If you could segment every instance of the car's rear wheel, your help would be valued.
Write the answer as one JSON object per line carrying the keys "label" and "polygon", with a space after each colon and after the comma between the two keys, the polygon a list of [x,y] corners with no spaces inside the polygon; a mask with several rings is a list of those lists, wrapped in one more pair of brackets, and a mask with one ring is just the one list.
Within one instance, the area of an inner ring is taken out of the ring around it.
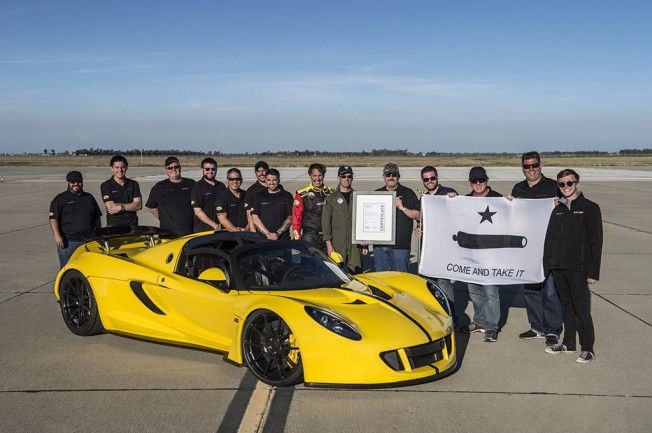
{"label": "car's rear wheel", "polygon": [[70,270],[63,276],[60,286],[60,307],[64,321],[71,332],[81,336],[95,335],[103,332],[103,327],[101,322],[97,305],[92,289],[86,277],[76,270]]}
{"label": "car's rear wheel", "polygon": [[243,335],[243,352],[245,363],[255,376],[265,383],[275,386],[289,386],[301,382],[303,378],[303,369],[300,351],[293,332],[284,320],[274,312],[267,310],[257,310],[250,315],[245,323]]}

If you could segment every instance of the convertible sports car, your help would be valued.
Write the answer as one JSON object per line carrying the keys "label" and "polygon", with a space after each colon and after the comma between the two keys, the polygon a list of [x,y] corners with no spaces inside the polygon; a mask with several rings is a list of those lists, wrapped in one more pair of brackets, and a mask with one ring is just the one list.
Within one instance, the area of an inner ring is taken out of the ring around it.
{"label": "convertible sports car", "polygon": [[339,268],[337,254],[332,259],[301,241],[268,241],[252,233],[205,232],[174,239],[174,235],[151,227],[99,229],[98,238],[79,247],[57,277],[54,289],[66,325],[76,335],[93,335],[108,331],[146,339],[219,351],[232,363],[246,366],[263,382],[276,386],[288,386],[304,381],[308,385],[367,386],[403,385],[431,380],[452,372],[456,365],[456,351],[452,320],[446,298],[435,285],[415,275],[396,272],[379,272],[350,276]]}

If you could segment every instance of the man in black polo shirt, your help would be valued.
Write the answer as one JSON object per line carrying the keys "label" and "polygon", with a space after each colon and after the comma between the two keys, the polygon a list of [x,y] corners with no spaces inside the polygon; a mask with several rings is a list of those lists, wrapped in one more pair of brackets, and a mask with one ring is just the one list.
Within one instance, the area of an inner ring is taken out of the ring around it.
{"label": "man in black polo shirt", "polygon": [[246,192],[239,187],[242,183],[242,176],[240,170],[236,168],[230,168],[227,173],[227,179],[228,187],[225,191],[221,191],[216,198],[216,210],[219,223],[229,232],[248,231],[248,220],[244,199]]}
{"label": "man in black polo shirt", "polygon": [[95,229],[101,227],[100,218],[102,214],[94,197],[90,194],[83,191],[83,181],[82,174],[78,171],[70,171],[66,177],[68,186],[66,191],[57,195],[50,204],[49,221],[54,238],[61,267],[64,267],[77,247],[94,237]]}
{"label": "man in black polo shirt", "polygon": [[292,195],[280,186],[280,173],[275,169],[272,168],[267,171],[266,179],[267,183],[267,190],[258,193],[253,196],[250,201],[251,214],[255,228],[268,239],[273,240],[281,239],[286,240],[290,239],[289,231],[291,227],[293,199]]}
{"label": "man in black polo shirt", "polygon": [[397,208],[395,226],[396,241],[394,245],[375,245],[373,253],[375,268],[376,271],[386,271],[390,270],[407,272],[408,268],[411,246],[411,241],[414,225],[414,221],[419,219],[420,215],[420,203],[414,191],[404,186],[399,183],[400,175],[399,169],[397,165],[393,163],[389,163],[384,166],[383,173],[385,186],[377,189],[376,191],[396,191],[395,207]]}
{"label": "man in black polo shirt", "polygon": [[[523,285],[523,292],[530,329],[518,335],[522,339],[530,339],[545,338],[548,347],[558,344],[562,328],[562,309],[553,278],[550,276],[540,283]],[[536,199],[552,198],[560,196],[556,180],[545,177],[542,173],[542,167],[539,152],[533,151],[522,154],[522,169],[525,176],[524,180],[514,185],[511,196],[515,198]]]}
{"label": "man in black polo shirt", "polygon": [[138,225],[137,211],[142,209],[142,198],[138,183],[126,177],[128,166],[127,159],[121,155],[114,155],[110,161],[110,166],[113,172],[113,176],[101,184],[100,188],[103,201],[107,211],[107,227],[120,226],[133,226]]}
{"label": "man in black polo shirt", "polygon": [[[254,168],[255,170],[255,175],[256,179],[252,185],[246,190],[248,200],[251,200],[254,196],[260,192],[267,190],[266,176],[269,166],[267,162],[261,160],[256,163]],[[247,212],[248,221],[249,227],[253,229],[254,225],[253,220],[251,216],[251,209],[249,203],[245,202],[245,208]]]}
{"label": "man in black polo shirt", "polygon": [[151,190],[146,205],[152,215],[159,219],[161,228],[172,232],[182,236],[192,233],[193,227],[194,214],[191,204],[191,191],[196,181],[181,176],[181,166],[177,157],[168,157],[165,161],[166,172],[168,179],[163,180],[156,183]]}
{"label": "man in black polo shirt", "polygon": [[202,178],[194,184],[191,193],[191,204],[194,214],[194,223],[193,228],[194,232],[201,232],[211,230],[218,230],[220,227],[215,209],[215,201],[219,193],[225,190],[225,185],[221,182],[216,180],[217,163],[214,159],[209,157],[201,161],[202,173]]}

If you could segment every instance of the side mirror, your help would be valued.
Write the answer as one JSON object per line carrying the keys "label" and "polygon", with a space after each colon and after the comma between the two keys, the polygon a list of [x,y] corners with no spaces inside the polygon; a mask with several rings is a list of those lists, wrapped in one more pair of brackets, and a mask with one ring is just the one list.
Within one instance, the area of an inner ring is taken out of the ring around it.
{"label": "side mirror", "polygon": [[342,255],[334,251],[329,256],[332,261],[338,265],[341,265],[344,261],[344,260]]}
{"label": "side mirror", "polygon": [[215,267],[209,268],[205,270],[198,276],[198,280],[210,282],[226,282],[227,280],[226,275],[222,269]]}

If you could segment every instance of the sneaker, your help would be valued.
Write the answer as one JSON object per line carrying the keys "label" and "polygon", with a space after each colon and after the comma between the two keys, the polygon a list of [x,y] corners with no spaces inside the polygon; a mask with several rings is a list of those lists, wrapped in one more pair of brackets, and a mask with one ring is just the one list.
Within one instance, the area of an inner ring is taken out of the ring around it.
{"label": "sneaker", "polygon": [[460,328],[461,332],[466,333],[470,333],[483,332],[483,333],[486,331],[485,328],[478,324],[474,322]]}
{"label": "sneaker", "polygon": [[548,347],[545,348],[545,352],[551,354],[568,353],[572,353],[576,351],[576,349],[574,348],[567,348],[567,346],[563,344],[559,343],[555,345]]}
{"label": "sneaker", "polygon": [[588,364],[589,363],[595,359],[595,356],[593,352],[586,351],[582,351],[580,355],[576,360],[576,362],[584,364]]}
{"label": "sneaker", "polygon": [[545,343],[546,347],[550,347],[559,344],[559,338],[558,336],[553,334],[548,334],[550,335],[546,335],[545,339]]}
{"label": "sneaker", "polygon": [[532,329],[531,329],[527,331],[520,334],[519,333],[519,338],[527,340],[532,339],[541,338],[545,338],[545,335],[536,331]]}
{"label": "sneaker", "polygon": [[498,332],[496,331],[486,331],[484,339],[484,342],[496,342],[498,337]]}

